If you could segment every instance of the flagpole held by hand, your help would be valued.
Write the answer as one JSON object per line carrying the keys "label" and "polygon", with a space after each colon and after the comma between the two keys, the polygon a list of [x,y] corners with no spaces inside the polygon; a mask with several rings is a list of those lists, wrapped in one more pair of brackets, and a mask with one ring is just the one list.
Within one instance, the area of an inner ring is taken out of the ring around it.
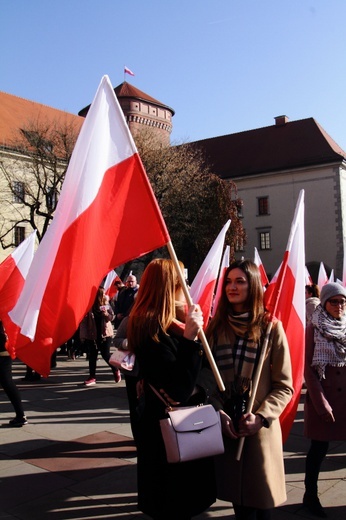
{"label": "flagpole held by hand", "polygon": [[[267,349],[270,335],[272,329],[273,321],[271,320],[267,326],[266,332],[263,343],[261,353],[251,391],[251,396],[248,402],[246,413],[250,413],[252,409],[254,402],[264,361],[266,354]],[[245,439],[245,437],[241,437],[239,440],[238,447],[236,455],[236,460],[239,461],[241,457]]]}
{"label": "flagpole held by hand", "polygon": [[[198,335],[201,341],[208,360],[220,391],[225,391],[225,387],[211,351],[206,337],[204,333],[203,329],[200,329]],[[194,305],[188,288],[184,277],[180,267],[179,262],[174,249],[171,240],[167,244],[168,251],[175,266],[178,276],[180,282],[187,302],[189,306]]]}

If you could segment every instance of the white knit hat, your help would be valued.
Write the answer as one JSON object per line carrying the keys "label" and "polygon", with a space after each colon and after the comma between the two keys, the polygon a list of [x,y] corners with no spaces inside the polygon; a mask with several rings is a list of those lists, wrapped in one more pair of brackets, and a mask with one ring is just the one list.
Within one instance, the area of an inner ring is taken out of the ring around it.
{"label": "white knit hat", "polygon": [[344,288],[341,284],[333,282],[323,285],[320,296],[321,305],[324,307],[326,302],[331,298],[334,296],[340,295],[345,297],[346,299],[346,288]]}

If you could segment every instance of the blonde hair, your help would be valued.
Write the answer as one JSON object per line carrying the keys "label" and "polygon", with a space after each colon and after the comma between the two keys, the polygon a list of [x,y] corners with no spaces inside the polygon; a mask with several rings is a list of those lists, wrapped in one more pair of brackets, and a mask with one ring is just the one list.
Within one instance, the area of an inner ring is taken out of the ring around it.
{"label": "blonde hair", "polygon": [[148,337],[159,343],[159,331],[166,333],[175,316],[175,288],[177,280],[177,274],[172,260],[168,259],[154,259],[148,265],[144,271],[141,280],[140,286],[133,306],[129,316],[127,331],[127,336],[129,349],[135,352],[147,337]]}

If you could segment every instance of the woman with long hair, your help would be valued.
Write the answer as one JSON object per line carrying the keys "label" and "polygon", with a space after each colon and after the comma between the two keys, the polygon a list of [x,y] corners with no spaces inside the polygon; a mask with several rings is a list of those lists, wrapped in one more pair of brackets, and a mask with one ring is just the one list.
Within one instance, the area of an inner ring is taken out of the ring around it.
{"label": "woman with long hair", "polygon": [[197,384],[202,367],[204,355],[201,344],[197,339],[198,330],[203,326],[203,315],[198,305],[192,305],[188,310],[184,327],[177,326],[175,312],[175,301],[177,281],[177,274],[172,260],[164,259],[156,259],[149,263],[142,276],[137,298],[130,313],[127,330],[128,348],[136,354],[143,380],[144,396],[144,404],[137,428],[137,441],[138,508],[155,520],[188,520],[206,510],[215,500],[215,484],[212,458],[174,464],[167,463],[165,449],[161,433],[159,420],[166,416],[166,407],[152,389],[168,394],[170,399],[182,406],[204,403],[207,397],[206,392]]}
{"label": "woman with long hair", "polygon": [[[252,409],[247,413],[247,406],[251,393],[269,317],[264,308],[263,297],[263,290],[259,268],[250,259],[233,262],[227,269],[222,282],[222,291],[215,314],[207,329],[206,334],[222,379],[225,386],[225,393],[216,389],[211,398],[212,403],[220,412],[226,453],[215,458],[216,477],[218,489],[217,497],[222,500],[232,502],[237,520],[268,520],[271,516],[271,509],[286,501],[285,480],[283,458],[282,438],[279,416],[291,398],[293,393],[289,349],[285,333],[280,321],[276,320],[273,325]],[[236,460],[239,441],[241,437],[245,438],[240,460]]]}

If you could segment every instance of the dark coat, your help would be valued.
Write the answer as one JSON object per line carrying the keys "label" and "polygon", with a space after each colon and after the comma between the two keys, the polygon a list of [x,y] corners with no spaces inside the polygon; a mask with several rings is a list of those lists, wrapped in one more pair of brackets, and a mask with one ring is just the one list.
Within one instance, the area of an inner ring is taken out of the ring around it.
{"label": "dark coat", "polygon": [[[304,372],[307,391],[305,398],[304,415],[304,435],[311,439],[323,441],[346,441],[346,367],[337,367],[327,366],[325,372],[325,379],[320,381],[316,370],[311,366],[314,350],[314,327],[310,324],[306,329],[305,374]],[[332,411],[335,419],[334,423],[322,421],[320,416],[325,413]]]}
{"label": "dark coat", "polygon": [[168,336],[161,333],[159,343],[143,338],[142,348],[136,353],[145,383],[145,402],[140,421],[137,444],[138,456],[137,460],[138,482],[138,505],[140,510],[156,519],[186,519],[201,513],[216,501],[216,489],[212,458],[176,464],[168,464],[160,429],[159,420],[165,417],[165,406],[148,385],[148,382],[158,390],[163,388],[174,401],[180,402],[182,406],[203,402],[207,399],[203,391],[191,398],[201,368],[203,353],[199,343],[176,336]]}

